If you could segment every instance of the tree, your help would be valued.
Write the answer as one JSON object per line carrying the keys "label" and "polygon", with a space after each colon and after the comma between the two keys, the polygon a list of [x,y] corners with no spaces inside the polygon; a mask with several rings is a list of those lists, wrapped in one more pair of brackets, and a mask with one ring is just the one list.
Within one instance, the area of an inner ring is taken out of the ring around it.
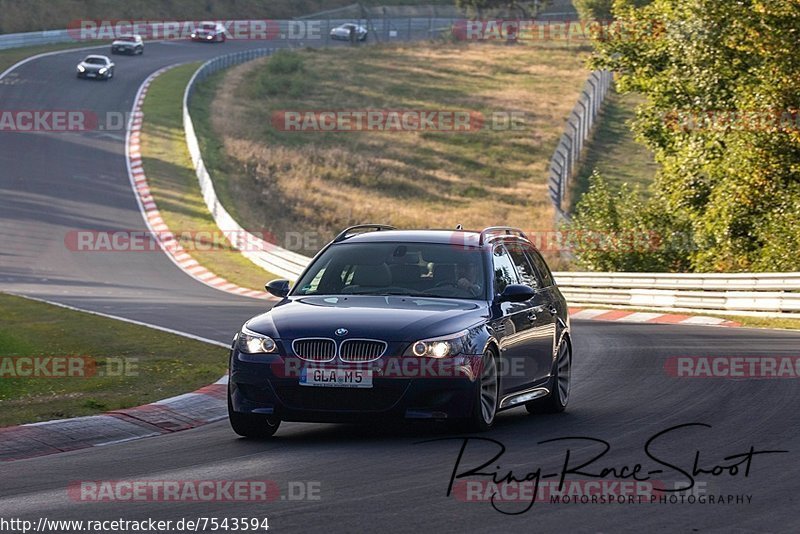
{"label": "tree", "polygon": [[602,176],[595,172],[590,178],[590,187],[583,197],[572,219],[564,228],[566,237],[563,245],[573,253],[578,267],[592,271],[618,271],[679,272],[688,269],[687,253],[693,246],[690,228],[666,214],[660,208],[659,198],[643,200],[639,191],[624,184],[619,190],[614,190]]}
{"label": "tree", "polygon": [[656,0],[641,8],[629,0],[616,0],[612,11],[619,23],[614,31],[597,39],[595,67],[616,70],[618,90],[641,92],[647,101],[638,111],[635,132],[653,150],[660,167],[654,192],[662,199],[661,211],[672,219],[687,222],[696,242],[704,245],[687,253],[691,268],[701,271],[800,270],[800,142],[800,3],[796,0],[739,0],[730,3],[717,0]]}
{"label": "tree", "polygon": [[484,12],[490,10],[506,10],[510,13],[515,13],[522,17],[528,17],[532,15],[536,15],[550,0],[533,0],[529,1],[511,0],[456,0],[456,6],[476,13],[478,17],[483,16]]}

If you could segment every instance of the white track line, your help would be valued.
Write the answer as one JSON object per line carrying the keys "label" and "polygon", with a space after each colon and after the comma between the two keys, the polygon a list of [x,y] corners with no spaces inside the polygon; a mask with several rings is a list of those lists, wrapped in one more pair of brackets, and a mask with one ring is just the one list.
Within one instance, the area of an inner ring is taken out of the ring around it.
{"label": "white track line", "polygon": [[167,333],[177,335],[194,340],[226,348],[230,348],[230,344],[197,336],[193,334],[131,319],[86,309],[84,309],[61,303],[52,301],[45,299],[16,293],[8,292],[9,294],[33,301],[49,304],[73,311],[81,312],[110,319],[116,320],[161,331]]}

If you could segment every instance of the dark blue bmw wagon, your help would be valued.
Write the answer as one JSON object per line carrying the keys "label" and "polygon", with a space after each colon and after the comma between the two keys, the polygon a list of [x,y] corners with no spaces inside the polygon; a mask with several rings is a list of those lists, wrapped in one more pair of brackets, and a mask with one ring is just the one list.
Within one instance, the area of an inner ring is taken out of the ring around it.
{"label": "dark blue bmw wagon", "polygon": [[228,407],[230,423],[237,434],[252,437],[273,436],[281,421],[332,422],[366,422],[391,418],[457,421],[478,432],[490,429],[499,411],[522,406],[530,412],[563,412],[569,400],[572,359],[568,307],[542,257],[522,231],[507,227],[491,227],[482,231],[400,230],[385,225],[361,225],[346,229],[318,253],[292,288],[287,280],[273,280],[265,288],[281,299],[271,310],[246,322],[234,338],[229,365]]}

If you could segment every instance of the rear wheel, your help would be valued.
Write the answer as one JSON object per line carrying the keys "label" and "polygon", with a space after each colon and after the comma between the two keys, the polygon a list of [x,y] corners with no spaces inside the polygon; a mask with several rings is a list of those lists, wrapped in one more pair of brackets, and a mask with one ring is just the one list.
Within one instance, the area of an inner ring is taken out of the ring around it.
{"label": "rear wheel", "polygon": [[280,419],[276,417],[260,414],[238,413],[233,410],[229,391],[227,400],[229,420],[232,428],[236,434],[244,437],[253,438],[267,438],[274,435],[280,425]]}
{"label": "rear wheel", "polygon": [[499,395],[499,381],[496,358],[492,349],[487,349],[483,356],[480,376],[476,383],[476,395],[472,414],[467,423],[468,430],[478,432],[488,431],[492,426],[496,417]]}
{"label": "rear wheel", "polygon": [[566,408],[569,400],[571,385],[571,375],[572,355],[570,347],[568,343],[564,341],[559,348],[558,356],[556,360],[554,373],[550,385],[550,394],[545,397],[531,401],[524,405],[529,413],[558,413],[563,412]]}

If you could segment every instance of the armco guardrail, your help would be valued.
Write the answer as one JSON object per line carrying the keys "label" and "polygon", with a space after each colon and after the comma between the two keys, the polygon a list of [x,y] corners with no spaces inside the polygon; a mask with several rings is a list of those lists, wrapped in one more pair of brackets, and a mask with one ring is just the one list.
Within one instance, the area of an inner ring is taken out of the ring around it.
{"label": "armco guardrail", "polygon": [[183,102],[183,122],[187,144],[205,202],[217,225],[231,240],[231,245],[240,250],[244,256],[257,265],[271,272],[289,279],[296,279],[310,261],[308,257],[286,250],[265,241],[242,228],[222,205],[216,194],[212,180],[203,161],[188,105],[195,88],[195,84],[220,70],[261,57],[271,55],[276,49],[266,48],[245,51],[216,58],[205,63],[197,70],[186,87]]}
{"label": "armco guardrail", "polygon": [[607,305],[680,311],[689,310],[724,313],[735,315],[755,315],[798,316],[800,312],[800,273],[686,274],[636,273],[584,273],[564,272],[555,275],[559,285],[571,305]]}
{"label": "armco guardrail", "polygon": [[65,30],[52,30],[35,32],[8,34],[0,35],[0,50],[7,49],[30,46],[38,46],[42,45],[63,43],[72,41],[73,37]]}
{"label": "armco guardrail", "polygon": [[565,218],[568,207],[565,202],[569,186],[577,170],[578,164],[586,141],[589,137],[603,103],[613,80],[613,74],[609,71],[596,71],[591,73],[581,93],[577,103],[567,120],[567,125],[549,165],[549,188],[550,196],[559,217]]}

